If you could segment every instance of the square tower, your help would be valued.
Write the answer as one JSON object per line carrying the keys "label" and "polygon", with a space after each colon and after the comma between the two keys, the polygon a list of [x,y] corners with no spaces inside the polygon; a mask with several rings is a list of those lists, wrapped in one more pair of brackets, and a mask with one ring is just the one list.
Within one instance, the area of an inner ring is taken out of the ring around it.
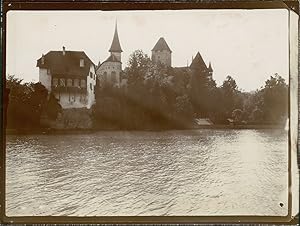
{"label": "square tower", "polygon": [[156,44],[152,50],[152,58],[151,58],[154,63],[160,63],[165,65],[169,67],[171,67],[171,56],[172,52],[168,45],[163,37],[161,37]]}

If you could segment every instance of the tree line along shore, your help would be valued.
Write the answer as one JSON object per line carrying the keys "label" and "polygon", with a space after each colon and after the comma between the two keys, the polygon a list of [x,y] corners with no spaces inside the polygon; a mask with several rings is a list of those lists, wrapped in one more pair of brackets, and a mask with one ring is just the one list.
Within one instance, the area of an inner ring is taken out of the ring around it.
{"label": "tree line along shore", "polygon": [[[58,101],[52,93],[48,93],[47,89],[40,83],[23,83],[21,79],[14,76],[7,76],[6,86],[9,90],[8,103],[6,111],[6,123],[7,133],[16,133],[21,131],[42,132],[52,131],[57,133],[61,130],[70,132],[74,131],[123,130],[159,130],[176,129],[221,128],[251,129],[260,128],[283,128],[288,117],[288,86],[283,78],[277,74],[270,76],[260,88],[253,92],[244,92],[239,89],[238,85],[232,76],[228,76],[219,87],[210,76],[204,76],[202,71],[171,68],[161,64],[154,64],[149,57],[139,49],[131,54],[127,66],[122,75],[127,81],[126,87],[116,87],[104,81],[97,85],[95,90],[96,102],[91,109],[62,109]],[[197,124],[196,119],[206,119],[210,121],[210,125]]]}

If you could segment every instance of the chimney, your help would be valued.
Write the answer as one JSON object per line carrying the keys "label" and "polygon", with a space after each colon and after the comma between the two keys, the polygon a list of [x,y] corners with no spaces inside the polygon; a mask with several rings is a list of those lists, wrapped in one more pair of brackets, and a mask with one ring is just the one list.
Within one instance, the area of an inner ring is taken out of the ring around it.
{"label": "chimney", "polygon": [[43,55],[42,53],[41,64],[44,65],[45,61],[44,53]]}
{"label": "chimney", "polygon": [[64,56],[66,52],[65,51],[65,46],[63,46],[63,54]]}

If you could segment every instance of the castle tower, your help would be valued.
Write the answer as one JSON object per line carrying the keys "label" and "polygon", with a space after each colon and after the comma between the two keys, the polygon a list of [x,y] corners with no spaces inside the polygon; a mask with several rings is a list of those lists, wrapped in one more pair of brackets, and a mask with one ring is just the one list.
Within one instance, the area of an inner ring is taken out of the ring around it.
{"label": "castle tower", "polygon": [[190,67],[192,70],[196,70],[202,73],[207,73],[208,71],[208,69],[202,57],[198,51],[196,55],[193,59],[191,64]]}
{"label": "castle tower", "polygon": [[163,37],[161,37],[155,45],[153,49],[152,50],[152,61],[156,63],[160,62],[160,63],[165,65],[171,67],[171,54],[172,52],[168,45]]}
{"label": "castle tower", "polygon": [[109,51],[112,54],[110,55],[115,55],[119,62],[120,61],[121,63],[121,53],[123,52],[121,48],[121,46],[119,40],[117,28],[117,21],[115,25],[115,30],[112,43],[110,48]]}
{"label": "castle tower", "polygon": [[121,46],[119,40],[117,28],[117,21],[115,25],[115,30],[111,46],[109,50],[110,54],[110,56],[104,61],[100,64],[100,62],[98,66],[96,72],[99,83],[100,86],[106,82],[107,82],[117,87],[120,87],[122,80],[121,73],[122,75],[122,68],[121,55],[122,51]]}

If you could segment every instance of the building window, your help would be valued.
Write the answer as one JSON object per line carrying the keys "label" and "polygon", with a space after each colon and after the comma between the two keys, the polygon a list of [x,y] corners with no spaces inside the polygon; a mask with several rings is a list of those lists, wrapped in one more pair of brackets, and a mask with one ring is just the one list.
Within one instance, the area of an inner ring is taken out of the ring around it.
{"label": "building window", "polygon": [[80,67],[84,67],[84,59],[80,59]]}
{"label": "building window", "polygon": [[116,83],[117,81],[116,77],[116,73],[117,72],[113,71],[111,73],[111,81],[112,83]]}
{"label": "building window", "polygon": [[83,88],[87,87],[86,86],[86,81],[82,79],[81,82],[80,86]]}
{"label": "building window", "polygon": [[67,79],[67,86],[70,87],[72,86],[72,79]]}
{"label": "building window", "polygon": [[90,72],[90,78],[93,78],[93,74],[94,73]]}
{"label": "building window", "polygon": [[71,94],[70,97],[71,102],[75,102],[75,94]]}
{"label": "building window", "polygon": [[104,80],[107,80],[107,72],[104,72],[103,75]]}
{"label": "building window", "polygon": [[54,87],[58,86],[58,79],[57,78],[53,78],[52,82],[52,86],[54,86]]}
{"label": "building window", "polygon": [[74,87],[79,87],[79,79],[74,79]]}
{"label": "building window", "polygon": [[93,90],[92,85],[90,82],[90,89]]}
{"label": "building window", "polygon": [[60,86],[65,86],[65,79],[64,78],[60,78]]}

